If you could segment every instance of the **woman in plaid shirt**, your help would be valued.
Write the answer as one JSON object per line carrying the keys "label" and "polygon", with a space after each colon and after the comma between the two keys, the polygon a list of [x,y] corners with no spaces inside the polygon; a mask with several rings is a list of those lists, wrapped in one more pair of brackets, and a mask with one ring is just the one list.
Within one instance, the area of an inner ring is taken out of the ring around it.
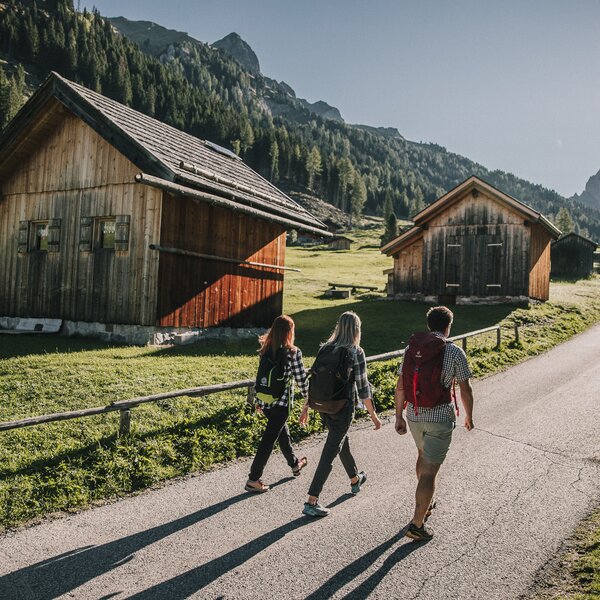
{"label": "woman in plaid shirt", "polygon": [[271,402],[266,404],[256,397],[257,409],[262,411],[267,419],[267,424],[255,456],[245,488],[249,492],[265,492],[269,490],[269,486],[264,484],[261,479],[264,469],[277,441],[282,452],[292,470],[294,476],[298,476],[307,463],[306,457],[296,458],[291,443],[287,421],[294,400],[294,380],[297,384],[303,397],[307,398],[308,385],[307,380],[307,372],[304,366],[301,350],[294,345],[295,333],[295,323],[289,316],[283,315],[276,318],[268,332],[259,338],[260,346],[259,353],[261,357],[270,352],[274,360],[281,349],[284,353],[284,380],[288,382],[282,395]]}
{"label": "woman in plaid shirt", "polygon": [[[350,481],[351,493],[355,495],[366,481],[367,477],[364,471],[358,471],[349,443],[348,432],[354,416],[355,406],[366,408],[372,420],[376,430],[382,427],[373,404],[371,386],[367,377],[366,360],[364,350],[360,347],[361,335],[361,321],[357,314],[350,310],[341,315],[332,334],[323,346],[330,345],[337,349],[346,349],[351,360],[352,396],[347,403],[338,413],[332,414],[321,413],[321,419],[329,432],[316,470],[308,492],[308,500],[304,505],[303,513],[313,517],[321,517],[330,513],[328,509],[319,504],[318,499],[324,485],[332,469],[332,462],[338,454]],[[308,417],[308,403],[305,403],[299,422],[305,424]]]}

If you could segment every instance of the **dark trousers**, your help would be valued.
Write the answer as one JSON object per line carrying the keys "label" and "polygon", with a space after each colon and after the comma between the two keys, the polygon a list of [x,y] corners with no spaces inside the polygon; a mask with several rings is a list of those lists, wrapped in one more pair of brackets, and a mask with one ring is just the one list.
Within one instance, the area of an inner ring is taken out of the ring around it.
{"label": "dark trousers", "polygon": [[274,406],[270,408],[265,408],[264,413],[267,419],[267,424],[252,464],[249,479],[252,481],[258,481],[261,477],[274,447],[275,443],[278,442],[281,450],[289,466],[293,468],[297,464],[298,460],[295,455],[292,448],[287,422],[288,414],[288,407]]}
{"label": "dark trousers", "polygon": [[328,435],[308,493],[311,496],[318,497],[332,469],[332,462],[338,454],[349,478],[354,478],[358,473],[357,467],[349,446],[348,432],[354,416],[354,405],[350,403],[338,413],[333,415],[321,414],[322,421],[328,430]]}

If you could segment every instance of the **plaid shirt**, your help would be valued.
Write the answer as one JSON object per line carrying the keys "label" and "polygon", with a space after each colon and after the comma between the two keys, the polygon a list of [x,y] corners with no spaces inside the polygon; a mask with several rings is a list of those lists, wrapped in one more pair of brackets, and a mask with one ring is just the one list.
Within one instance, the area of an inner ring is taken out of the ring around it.
{"label": "plaid shirt", "polygon": [[[308,397],[308,387],[307,372],[304,366],[301,349],[297,348],[295,351],[291,350],[287,351],[286,363],[284,369],[284,378],[289,379],[289,384],[286,388],[281,398],[267,405],[261,401],[255,396],[255,401],[257,405],[266,410],[274,406],[288,407],[288,403],[290,409],[293,404],[294,396],[294,380],[297,384],[304,399]],[[289,403],[287,399],[292,399]]]}
{"label": "plaid shirt", "polygon": [[366,359],[364,351],[360,346],[355,349],[350,351],[353,355],[354,393],[354,401],[360,408],[364,408],[363,401],[372,397],[371,385],[368,380],[367,372]]}
{"label": "plaid shirt", "polygon": [[[464,351],[453,343],[451,342],[446,345],[443,362],[441,379],[445,388],[450,388],[455,380],[458,382],[466,381],[472,377],[472,373],[469,367]],[[442,422],[455,421],[456,417],[453,405],[452,403],[446,403],[433,407],[419,407],[418,414],[415,414],[414,405],[411,403],[407,403],[406,412],[407,419],[414,422]],[[439,332],[432,332],[438,337],[445,339],[444,335]],[[400,378],[402,374],[402,363],[399,369]]]}

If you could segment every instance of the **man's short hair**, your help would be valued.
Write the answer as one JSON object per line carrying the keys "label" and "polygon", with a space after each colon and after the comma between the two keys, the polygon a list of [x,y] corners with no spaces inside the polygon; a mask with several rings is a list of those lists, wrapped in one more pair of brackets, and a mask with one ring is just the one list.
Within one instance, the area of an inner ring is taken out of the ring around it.
{"label": "man's short hair", "polygon": [[451,310],[444,306],[437,306],[429,309],[426,316],[429,330],[432,331],[444,333],[448,326],[452,324],[453,320],[453,314]]}

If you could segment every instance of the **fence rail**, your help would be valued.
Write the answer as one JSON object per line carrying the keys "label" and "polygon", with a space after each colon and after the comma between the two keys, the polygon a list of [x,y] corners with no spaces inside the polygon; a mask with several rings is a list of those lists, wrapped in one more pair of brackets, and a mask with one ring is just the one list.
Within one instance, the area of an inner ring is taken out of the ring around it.
{"label": "fence rail", "polygon": [[[181,397],[202,397],[220,392],[246,388],[248,400],[252,398],[254,383],[253,379],[202,386],[193,388],[177,390],[123,400],[116,401],[104,406],[37,416],[12,421],[0,422],[0,431],[5,431],[39,425],[45,423],[87,417],[116,411],[120,411],[119,435],[125,435],[130,432],[131,414],[131,409],[146,403]],[[501,326],[493,326],[449,338],[453,341],[462,341],[463,347],[466,351],[468,338],[495,331],[497,336],[496,347],[500,347],[501,339]],[[404,349],[371,356],[366,358],[368,363],[390,360],[402,356],[406,350]],[[515,342],[519,340],[518,325],[514,326]]]}

